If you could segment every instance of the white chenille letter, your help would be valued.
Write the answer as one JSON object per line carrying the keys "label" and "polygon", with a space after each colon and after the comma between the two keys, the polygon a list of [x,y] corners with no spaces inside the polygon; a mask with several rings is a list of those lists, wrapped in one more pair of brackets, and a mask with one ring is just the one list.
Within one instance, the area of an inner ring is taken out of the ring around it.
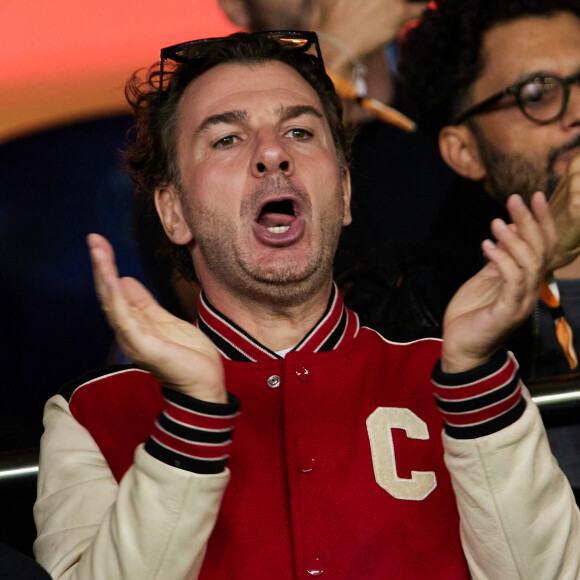
{"label": "white chenille letter", "polygon": [[411,471],[411,479],[399,478],[397,473],[395,453],[391,431],[395,428],[403,429],[409,438],[425,440],[430,439],[426,423],[408,409],[402,408],[379,407],[367,418],[367,428],[370,442],[373,465],[376,480],[378,484],[396,499],[420,501],[426,498],[437,486],[435,472],[423,472]]}

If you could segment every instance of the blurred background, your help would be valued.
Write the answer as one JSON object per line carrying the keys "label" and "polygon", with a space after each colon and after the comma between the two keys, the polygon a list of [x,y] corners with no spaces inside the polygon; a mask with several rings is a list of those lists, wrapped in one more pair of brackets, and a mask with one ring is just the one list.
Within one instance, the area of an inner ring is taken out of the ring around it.
{"label": "blurred background", "polygon": [[157,61],[160,47],[195,38],[227,34],[233,30],[213,0],[123,0],[85,0],[74,4],[66,0],[0,0],[0,37],[2,41],[2,81],[0,85],[0,291],[2,302],[0,329],[1,344],[0,353],[8,400],[2,406],[0,446],[2,450],[37,444],[43,402],[67,380],[105,361],[113,338],[99,310],[93,291],[85,235],[94,230],[112,238],[117,248],[122,271],[131,275],[143,276],[132,238],[131,210],[133,188],[119,167],[119,153],[129,121],[122,88],[133,71]]}
{"label": "blurred background", "polygon": [[[92,230],[108,236],[116,247],[121,271],[147,281],[132,235],[132,185],[120,168],[119,152],[130,121],[122,90],[131,73],[158,60],[159,48],[196,38],[228,34],[234,30],[213,0],[84,0],[72,4],[69,0],[0,0],[1,75],[0,90],[0,363],[4,377],[3,402],[0,406],[0,459],[6,465],[33,465],[41,431],[43,403],[70,380],[90,369],[105,365],[113,340],[94,294],[85,237]],[[34,532],[30,507],[35,495],[35,476],[28,478],[3,477],[0,539],[29,553]]]}
{"label": "blurred background", "polygon": [[[31,509],[36,495],[36,474],[43,405],[63,384],[89,370],[118,360],[111,333],[95,297],[85,236],[96,231],[113,241],[121,271],[162,292],[156,281],[165,277],[151,269],[151,248],[144,247],[150,238],[134,220],[144,213],[135,206],[132,184],[121,168],[120,153],[131,122],[123,93],[126,81],[136,69],[146,68],[158,59],[160,48],[197,38],[225,35],[235,31],[214,0],[80,0],[0,0],[1,71],[0,94],[0,363],[5,383],[0,413],[0,540],[30,555],[35,532]],[[426,234],[453,176],[432,143],[419,133],[410,134],[379,121],[365,119],[356,136],[352,170],[355,224],[363,224],[347,238],[350,250],[338,256],[348,261],[369,252],[371,266],[366,273],[372,283],[389,280],[390,271],[384,269],[390,257],[381,243],[395,239],[413,243]],[[567,428],[578,424],[578,402],[571,404],[545,404],[542,415],[547,428],[566,443],[570,437]],[[389,99],[381,99],[405,111],[396,89],[396,52],[391,42],[384,58],[384,39],[378,44],[385,80],[389,69],[394,75]],[[563,383],[546,384],[536,383],[537,393],[563,390]],[[578,457],[564,445],[559,459],[576,466]],[[287,17],[290,9],[283,0],[271,3]],[[176,296],[157,296],[165,306]],[[356,203],[356,189],[364,194],[364,203]],[[577,374],[570,386],[577,392]],[[369,80],[384,78],[375,73]]]}

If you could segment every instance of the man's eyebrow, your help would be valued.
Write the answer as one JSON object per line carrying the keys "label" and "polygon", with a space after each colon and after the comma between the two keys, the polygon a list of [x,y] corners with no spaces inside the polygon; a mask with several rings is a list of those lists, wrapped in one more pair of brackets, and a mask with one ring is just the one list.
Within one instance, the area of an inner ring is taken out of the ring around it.
{"label": "man's eyebrow", "polygon": [[320,119],[324,117],[320,111],[314,107],[309,105],[297,105],[293,106],[284,106],[280,107],[278,113],[282,122],[293,119],[299,117],[303,115],[310,115]]}
{"label": "man's eyebrow", "polygon": [[[525,82],[533,79],[539,77],[555,77],[564,78],[570,75],[563,75],[552,71],[548,69],[541,69],[536,71],[521,73],[515,83]],[[574,74],[580,73],[580,67]]]}
{"label": "man's eyebrow", "polygon": [[549,72],[544,69],[540,69],[540,70],[521,72],[516,79],[514,84],[528,81],[538,77],[550,76],[554,76],[554,74]]}
{"label": "man's eyebrow", "polygon": [[232,110],[210,116],[203,120],[195,132],[195,135],[202,133],[211,127],[220,124],[233,124],[239,122],[244,122],[248,120],[248,115],[246,110]]}

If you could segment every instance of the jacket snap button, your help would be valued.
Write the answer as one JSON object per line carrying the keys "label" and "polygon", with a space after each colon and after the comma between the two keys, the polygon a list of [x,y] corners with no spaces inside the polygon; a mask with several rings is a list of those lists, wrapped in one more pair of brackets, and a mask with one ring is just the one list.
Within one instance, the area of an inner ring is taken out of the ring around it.
{"label": "jacket snap button", "polygon": [[314,468],[315,462],[314,458],[298,458],[295,462],[295,466],[296,470],[305,473],[311,472]]}
{"label": "jacket snap button", "polygon": [[314,576],[319,576],[323,574],[324,570],[322,562],[319,557],[312,557],[307,560],[306,570],[309,575]]}
{"label": "jacket snap button", "polygon": [[267,383],[269,387],[273,388],[277,388],[280,384],[280,377],[277,375],[272,375],[267,379]]}
{"label": "jacket snap button", "polygon": [[304,367],[298,367],[295,372],[298,378],[302,381],[308,381],[311,379],[312,375],[311,371],[308,368]]}

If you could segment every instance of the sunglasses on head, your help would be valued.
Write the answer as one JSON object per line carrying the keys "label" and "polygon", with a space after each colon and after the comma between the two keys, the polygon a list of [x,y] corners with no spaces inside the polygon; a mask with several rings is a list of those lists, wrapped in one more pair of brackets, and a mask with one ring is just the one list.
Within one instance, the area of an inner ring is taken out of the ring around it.
{"label": "sunglasses on head", "polygon": [[[165,65],[168,60],[181,64],[192,63],[199,59],[203,58],[217,45],[229,37],[218,37],[214,38],[201,39],[178,44],[162,49],[159,74],[159,91],[161,96],[164,85],[164,73]],[[251,33],[252,37],[262,37],[276,42],[283,51],[294,51],[302,53],[309,53],[315,56],[322,72],[326,73],[319,45],[318,38],[315,32],[307,31],[267,31]]]}

